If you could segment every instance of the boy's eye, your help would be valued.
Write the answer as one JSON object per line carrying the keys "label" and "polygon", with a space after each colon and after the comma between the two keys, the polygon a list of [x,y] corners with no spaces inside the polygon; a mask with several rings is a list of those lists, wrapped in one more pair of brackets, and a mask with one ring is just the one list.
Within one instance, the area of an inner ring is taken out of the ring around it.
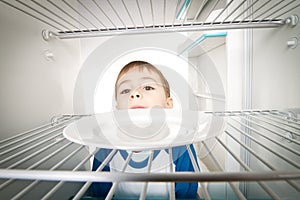
{"label": "boy's eye", "polygon": [[130,89],[125,89],[121,91],[121,94],[126,94],[130,92]]}
{"label": "boy's eye", "polygon": [[156,89],[150,86],[146,86],[143,88],[147,91],[149,90],[153,90]]}

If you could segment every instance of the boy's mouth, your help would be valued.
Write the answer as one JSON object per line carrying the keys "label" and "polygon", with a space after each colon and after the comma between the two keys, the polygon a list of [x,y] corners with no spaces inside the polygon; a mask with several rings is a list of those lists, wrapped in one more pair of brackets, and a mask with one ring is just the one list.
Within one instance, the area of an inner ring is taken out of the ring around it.
{"label": "boy's mouth", "polygon": [[146,108],[144,106],[136,105],[129,108],[132,109],[139,109]]}

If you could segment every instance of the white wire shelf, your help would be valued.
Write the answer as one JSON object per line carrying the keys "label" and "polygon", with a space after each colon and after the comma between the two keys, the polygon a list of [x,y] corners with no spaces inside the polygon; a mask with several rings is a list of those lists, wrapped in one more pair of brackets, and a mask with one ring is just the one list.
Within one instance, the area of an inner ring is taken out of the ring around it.
{"label": "white wire shelf", "polygon": [[163,0],[159,1],[155,0],[97,0],[43,0],[39,1],[35,0],[29,0],[25,1],[19,0],[0,0],[3,6],[11,7],[44,23],[50,31],[47,31],[45,37],[54,36],[62,39],[67,38],[74,38],[117,35],[122,34],[133,34],[190,31],[257,28],[271,28],[278,27],[284,24],[291,13],[300,6],[299,0],[270,0],[266,1],[252,0],[233,0],[229,1],[221,0]]}
{"label": "white wire shelf", "polygon": [[[155,182],[196,181],[200,184],[222,182],[230,187],[238,199],[247,199],[246,195],[238,184],[255,184],[271,199],[291,198],[300,193],[300,119],[288,113],[272,110],[248,111],[216,112],[207,112],[206,115],[217,115],[227,119],[227,127],[224,134],[213,139],[215,143],[212,148],[209,141],[204,141],[199,144],[213,162],[215,171],[203,171],[195,165],[195,160],[203,158],[194,158],[188,144],[187,148],[196,172],[170,172],[163,175],[155,173],[137,173],[107,172],[102,171],[103,166],[108,164],[118,150],[116,149],[111,152],[97,171],[90,171],[90,161],[98,150],[97,148],[92,152],[85,146],[71,142],[64,138],[62,134],[63,129],[70,123],[83,117],[79,115],[69,115],[53,118],[50,123],[25,132],[10,138],[0,141],[0,196],[6,199],[31,199],[33,194],[36,199],[65,198],[64,194],[69,185],[73,185],[70,193],[75,199],[79,199],[85,195],[92,182],[100,181],[109,182]],[[224,153],[238,166],[237,170],[228,169],[221,163],[220,158],[213,150],[218,145]],[[290,193],[281,194],[277,188],[285,186]],[[206,191],[205,199],[210,199],[210,193]],[[144,198],[148,195],[144,193],[140,197]],[[171,194],[170,199],[175,198]],[[170,155],[173,150],[169,149]],[[239,151],[235,151],[238,146]],[[277,185],[273,183],[281,183]]]}

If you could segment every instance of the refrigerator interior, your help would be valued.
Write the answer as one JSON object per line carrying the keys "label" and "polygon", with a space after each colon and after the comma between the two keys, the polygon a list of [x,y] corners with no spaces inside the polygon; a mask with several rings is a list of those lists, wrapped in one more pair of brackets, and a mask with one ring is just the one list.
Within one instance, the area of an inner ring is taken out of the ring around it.
{"label": "refrigerator interior", "polygon": [[[0,88],[1,97],[0,144],[0,195],[5,199],[56,199],[83,198],[92,181],[108,181],[116,183],[123,181],[140,181],[145,183],[144,191],[140,195],[141,200],[147,197],[147,182],[171,182],[174,190],[174,180],[199,181],[199,196],[204,199],[295,199],[299,196],[300,186],[300,146],[300,84],[299,49],[300,27],[299,23],[300,5],[299,1],[291,0],[260,1],[254,0],[224,1],[220,0],[177,0],[139,0],[135,1],[121,0],[93,1],[67,0],[62,1],[46,0],[17,1],[0,0],[1,49]],[[195,167],[196,172],[192,174],[174,172],[161,176],[151,173],[134,175],[123,173],[119,174],[90,171],[91,161],[97,150],[67,140],[62,134],[64,128],[73,122],[96,113],[114,110],[113,91],[113,83],[117,72],[121,66],[133,59],[143,59],[160,66],[170,82],[175,101],[175,108],[198,110],[209,116],[222,117],[226,122],[226,130],[220,135],[195,144],[200,168]],[[175,199],[172,188],[168,198]],[[112,198],[114,191],[113,187],[107,198]]]}

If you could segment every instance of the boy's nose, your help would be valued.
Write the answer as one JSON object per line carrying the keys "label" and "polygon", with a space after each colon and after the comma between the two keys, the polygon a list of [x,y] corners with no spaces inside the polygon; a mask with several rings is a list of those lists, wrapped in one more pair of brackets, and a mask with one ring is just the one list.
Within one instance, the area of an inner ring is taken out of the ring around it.
{"label": "boy's nose", "polygon": [[138,99],[142,97],[141,93],[137,91],[135,91],[131,94],[130,98],[133,99],[137,98]]}

